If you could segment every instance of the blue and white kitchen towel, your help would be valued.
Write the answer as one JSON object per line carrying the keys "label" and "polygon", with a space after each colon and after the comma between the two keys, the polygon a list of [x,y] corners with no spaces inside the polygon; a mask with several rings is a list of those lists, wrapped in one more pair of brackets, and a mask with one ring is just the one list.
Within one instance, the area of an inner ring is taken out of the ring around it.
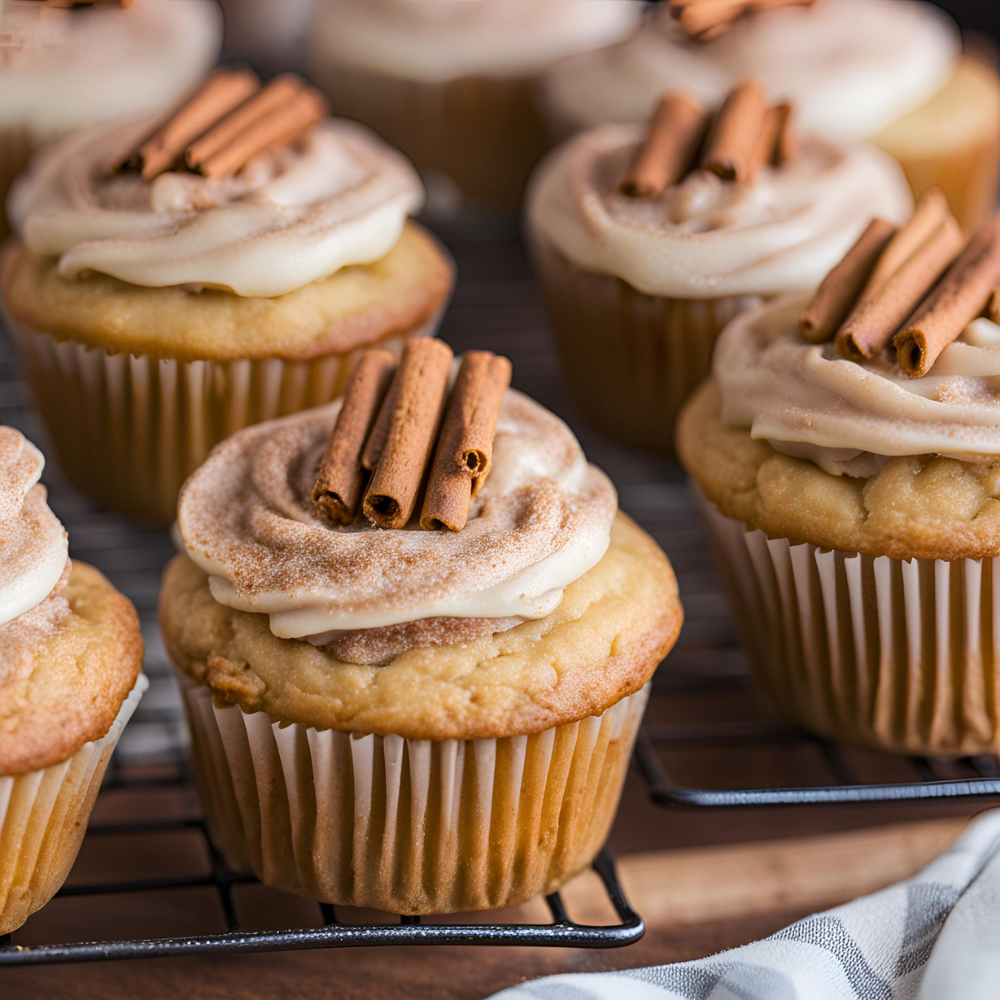
{"label": "blue and white kitchen towel", "polygon": [[606,973],[560,975],[538,979],[497,993],[489,1000],[997,1000],[1000,996],[1000,809],[978,818],[951,849],[908,880],[834,909],[804,919],[763,940],[696,961]]}

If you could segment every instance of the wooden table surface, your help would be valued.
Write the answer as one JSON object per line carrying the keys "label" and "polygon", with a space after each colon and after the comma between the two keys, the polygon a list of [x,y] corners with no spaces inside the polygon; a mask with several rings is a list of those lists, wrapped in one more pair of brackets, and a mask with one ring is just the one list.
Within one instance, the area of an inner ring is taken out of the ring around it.
{"label": "wooden table surface", "polygon": [[[650,803],[645,783],[633,767],[612,838],[622,885],[649,928],[641,943],[619,950],[459,947],[412,947],[149,960],[0,970],[0,999],[188,996],[193,998],[324,997],[476,998],[529,977],[550,973],[623,968],[695,958],[769,934],[795,919],[895,881],[914,871],[952,841],[970,816],[987,807],[986,801],[736,810],[665,810]],[[458,350],[484,346],[508,354],[515,363],[514,383],[568,420],[593,461],[610,473],[620,492],[621,505],[662,543],[677,569],[687,619],[679,644],[658,672],[647,720],[666,740],[660,758],[674,781],[695,786],[742,787],[829,783],[836,780],[819,745],[793,734],[776,741],[755,736],[777,717],[750,687],[744,662],[678,467],[616,445],[583,424],[566,397],[530,268],[513,227],[493,224],[442,226],[440,232],[459,262],[460,282],[441,333]],[[137,528],[94,508],[59,480],[53,461],[46,473],[54,508],[70,529],[71,554],[100,566],[138,605],[149,650],[146,669],[153,683],[118,752],[130,773],[158,774],[159,760],[174,759],[183,736],[177,699],[155,630],[157,575],[172,551],[166,534]],[[15,944],[215,932],[225,929],[215,891],[209,886],[98,897],[58,897],[14,935]],[[87,837],[69,884],[208,871],[208,858],[197,832]],[[198,815],[197,801],[190,786],[151,783],[141,790],[108,790],[99,799],[94,821]],[[253,884],[235,888],[236,907],[245,930],[319,925],[316,905]],[[5,344],[0,349],[0,418],[46,443]],[[593,873],[575,879],[563,893],[571,916],[580,920],[614,917]],[[914,780],[913,766],[907,761],[848,749],[844,760],[863,781]],[[487,919],[548,919],[541,900]],[[722,724],[732,727],[730,739],[705,738]],[[961,767],[941,764],[942,777]]]}

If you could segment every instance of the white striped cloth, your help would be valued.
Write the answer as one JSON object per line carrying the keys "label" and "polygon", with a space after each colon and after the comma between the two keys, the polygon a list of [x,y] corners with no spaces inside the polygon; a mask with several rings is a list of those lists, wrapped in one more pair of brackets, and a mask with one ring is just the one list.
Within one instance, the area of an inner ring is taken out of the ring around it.
{"label": "white striped cloth", "polygon": [[1000,809],[978,817],[952,848],[908,880],[840,907],[804,919],[763,940],[696,961],[606,973],[561,975],[534,980],[493,995],[489,1000],[997,1000],[1000,996]]}

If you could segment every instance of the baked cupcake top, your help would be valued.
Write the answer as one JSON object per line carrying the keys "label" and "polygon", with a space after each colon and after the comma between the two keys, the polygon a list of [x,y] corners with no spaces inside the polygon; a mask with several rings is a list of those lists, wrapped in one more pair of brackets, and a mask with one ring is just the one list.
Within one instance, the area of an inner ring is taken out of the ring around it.
{"label": "baked cupcake top", "polygon": [[712,383],[685,415],[678,442],[686,466],[724,512],[773,534],[832,548],[900,558],[977,558],[1000,555],[1000,401],[996,389],[1000,367],[1000,314],[993,294],[1000,285],[1000,218],[993,220],[965,244],[938,191],[923,198],[912,220],[898,231],[876,219],[813,296],[790,297],[737,318],[722,332],[714,355]]}
{"label": "baked cupcake top", "polygon": [[42,152],[11,198],[12,215],[21,240],[38,256],[58,259],[59,273],[68,279],[92,271],[143,287],[219,288],[242,296],[276,297],[324,278],[347,266],[376,262],[397,244],[408,215],[421,207],[424,189],[410,163],[361,124],[324,117],[325,104],[318,94],[293,76],[277,77],[264,88],[248,71],[221,70],[163,124],[150,119],[97,126],[74,134]]}
{"label": "baked cupcake top", "polygon": [[0,126],[25,125],[39,137],[87,125],[105,118],[149,114],[172,104],[215,63],[221,42],[222,16],[215,0],[144,0],[127,8],[109,4],[63,8],[31,0],[6,0],[0,11],[0,73]]}
{"label": "baked cupcake top", "polygon": [[91,567],[69,563],[66,531],[48,506],[46,489],[38,482],[45,462],[40,452],[15,429],[0,426],[0,775],[15,774],[64,760],[87,741],[105,736],[139,673],[142,659],[142,643],[135,609]]}
{"label": "baked cupcake top", "polygon": [[[794,99],[800,107],[803,130],[838,142],[873,136],[900,117],[925,103],[944,86],[954,71],[960,52],[959,35],[952,21],[933,5],[905,0],[817,0],[812,4],[757,11],[738,18],[728,29],[706,41],[690,37],[662,3],[634,36],[618,46],[569,59],[553,68],[546,80],[546,98],[556,115],[578,126],[637,121],[647,116],[664,90],[685,87],[706,103],[717,103],[734,84],[748,75],[760,78],[772,100]],[[670,3],[675,13],[685,5]]]}
{"label": "baked cupcake top", "polygon": [[[845,251],[873,214],[901,222],[911,208],[910,194],[900,169],[888,156],[869,146],[836,147],[816,139],[793,140],[787,109],[767,108],[760,84],[749,80],[734,90],[712,121],[700,102],[681,91],[664,96],[649,125],[608,125],[580,134],[563,145],[539,169],[527,196],[532,229],[583,270],[618,276],[647,294],[691,298],[715,298],[728,295],[771,294],[812,287]],[[636,170],[648,169],[650,159],[659,182],[646,191],[631,181]],[[783,119],[782,136],[775,140],[774,120]],[[732,156],[742,165],[732,170]]]}
{"label": "baked cupcake top", "polygon": [[242,431],[220,444],[182,490],[177,522],[186,555],[168,569],[161,604],[161,624],[170,653],[180,667],[211,687],[218,698],[287,722],[421,738],[477,738],[531,732],[601,712],[645,683],[680,631],[681,612],[671,567],[656,545],[617,511],[616,493],[605,475],[589,464],[565,423],[508,386],[510,363],[487,352],[470,352],[454,363],[448,346],[419,337],[409,342],[399,365],[385,351],[364,354],[344,398],[328,406]]}
{"label": "baked cupcake top", "polygon": [[450,0],[329,0],[320,6],[313,43],[318,58],[332,58],[347,64],[426,82],[443,82],[465,76],[518,76],[535,73],[558,58],[615,42],[629,34],[639,22],[642,5],[634,0],[466,0],[460,4]]}

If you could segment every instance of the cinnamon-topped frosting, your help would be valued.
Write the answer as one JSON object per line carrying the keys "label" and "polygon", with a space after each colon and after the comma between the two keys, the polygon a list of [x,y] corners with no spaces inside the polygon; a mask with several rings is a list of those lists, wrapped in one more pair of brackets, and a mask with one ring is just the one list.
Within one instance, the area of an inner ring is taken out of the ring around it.
{"label": "cinnamon-topped frosting", "polygon": [[0,627],[41,604],[63,580],[68,561],[68,544],[65,530],[47,504],[47,491],[38,483],[44,466],[44,459],[40,451],[13,428],[0,425]]}
{"label": "cinnamon-topped frosting", "polygon": [[195,83],[217,58],[222,36],[222,15],[215,0],[142,0],[125,9],[118,5],[98,4],[91,7],[59,8],[33,0],[4,0],[0,12],[0,125],[25,125],[34,136],[42,138],[111,117],[149,114],[173,104]]}
{"label": "cinnamon-topped frosting", "polygon": [[932,4],[905,0],[817,0],[813,5],[762,11],[739,19],[723,34],[709,43],[690,39],[669,16],[666,3],[646,20],[641,29],[622,44],[568,59],[554,67],[546,81],[546,99],[556,116],[575,127],[644,120],[665,91],[683,87],[708,104],[717,104],[733,85],[750,75],[761,80],[771,100],[795,100],[803,130],[837,141],[870,137],[931,99],[950,80],[960,56],[960,39],[954,23]]}
{"label": "cinnamon-topped frosting", "polygon": [[780,452],[810,460],[830,474],[868,477],[878,472],[892,456],[944,455],[966,461],[996,463],[1000,457],[1000,326],[984,317],[971,322],[958,339],[945,348],[928,373],[918,379],[905,376],[892,356],[859,363],[839,358],[833,343],[809,344],[799,336],[797,321],[808,296],[794,296],[743,315],[729,325],[716,345],[713,372],[721,393],[723,421],[749,430],[753,438],[766,440]]}
{"label": "cinnamon-topped frosting", "polygon": [[60,274],[70,279],[90,270],[145,287],[179,286],[220,288],[244,296],[280,296],[349,266],[369,263],[383,258],[398,241],[407,217],[423,205],[423,188],[409,161],[363,126],[342,119],[327,119],[311,128],[297,142],[262,152],[232,178],[215,180],[176,171],[163,173],[147,183],[137,174],[113,169],[149,134],[155,119],[100,126],[76,133],[44,151],[11,198],[12,215],[21,238],[35,254],[58,258]]}
{"label": "cinnamon-topped frosting", "polygon": [[535,72],[556,59],[618,41],[630,33],[639,21],[643,5],[635,0],[425,0],[327,0],[320,8],[314,41],[318,58],[331,58],[346,63],[416,80],[444,81],[467,75],[510,76]]}
{"label": "cinnamon-topped frosting", "polygon": [[[340,402],[244,430],[221,444],[187,483],[179,500],[178,527],[187,555],[209,574],[212,596],[233,609],[268,614],[273,635],[330,644],[349,633],[417,622],[418,628],[390,635],[394,647],[453,641],[504,630],[523,620],[545,617],[559,605],[565,588],[595,566],[607,550],[618,502],[610,480],[587,462],[577,441],[563,422],[519,392],[506,391],[493,444],[492,470],[483,488],[471,501],[468,521],[462,531],[422,530],[415,521],[403,530],[379,530],[360,520],[345,528],[318,515],[311,499],[317,470],[339,411]],[[451,635],[448,619],[461,619]]]}
{"label": "cinnamon-topped frosting", "polygon": [[902,171],[888,156],[864,144],[840,149],[815,139],[803,140],[795,158],[785,166],[761,169],[752,184],[733,183],[699,170],[655,198],[633,198],[617,189],[646,133],[645,125],[607,125],[579,135],[562,146],[543,164],[529,191],[528,210],[533,229],[581,269],[616,275],[647,294],[693,298],[714,298],[730,295],[775,294],[814,286],[848,248],[873,215],[900,222],[910,213],[911,199]]}

